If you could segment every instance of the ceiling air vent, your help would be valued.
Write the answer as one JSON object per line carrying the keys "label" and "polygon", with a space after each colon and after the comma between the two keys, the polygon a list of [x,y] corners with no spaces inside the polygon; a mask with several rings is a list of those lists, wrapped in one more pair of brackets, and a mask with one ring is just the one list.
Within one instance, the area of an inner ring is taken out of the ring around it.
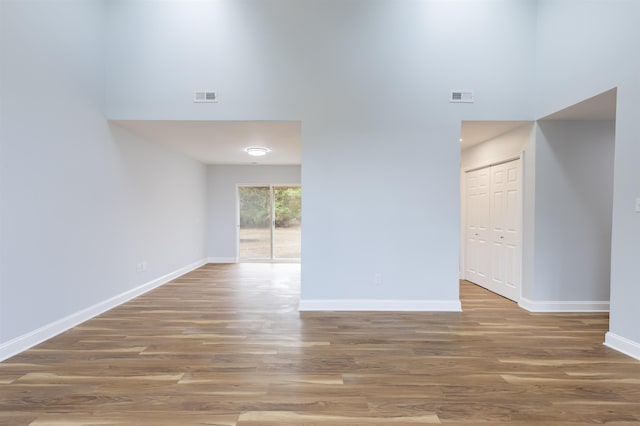
{"label": "ceiling air vent", "polygon": [[217,102],[217,96],[216,92],[210,91],[201,91],[197,92],[194,92],[194,100],[192,100],[196,103],[213,103]]}
{"label": "ceiling air vent", "polygon": [[452,90],[450,97],[450,102],[455,103],[474,103],[474,94],[472,90]]}

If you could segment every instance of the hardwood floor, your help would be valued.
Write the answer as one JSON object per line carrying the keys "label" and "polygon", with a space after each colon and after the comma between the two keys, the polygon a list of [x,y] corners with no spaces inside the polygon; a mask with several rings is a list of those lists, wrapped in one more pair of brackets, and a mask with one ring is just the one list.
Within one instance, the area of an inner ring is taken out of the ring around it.
{"label": "hardwood floor", "polygon": [[640,424],[640,362],[602,346],[608,322],[607,314],[532,314],[518,308],[514,303],[464,281],[461,285],[463,313],[298,313],[299,264],[242,264],[234,265],[207,265],[0,364],[0,424],[7,425],[402,425],[444,424],[487,425]]}

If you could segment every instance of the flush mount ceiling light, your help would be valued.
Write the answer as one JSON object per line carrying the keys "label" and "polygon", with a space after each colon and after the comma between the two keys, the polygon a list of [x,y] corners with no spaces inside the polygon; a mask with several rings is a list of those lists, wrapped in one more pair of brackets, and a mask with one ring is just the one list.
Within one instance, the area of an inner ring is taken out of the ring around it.
{"label": "flush mount ceiling light", "polygon": [[263,156],[270,152],[270,149],[263,147],[248,147],[244,149],[245,152],[252,156],[257,156],[255,157]]}

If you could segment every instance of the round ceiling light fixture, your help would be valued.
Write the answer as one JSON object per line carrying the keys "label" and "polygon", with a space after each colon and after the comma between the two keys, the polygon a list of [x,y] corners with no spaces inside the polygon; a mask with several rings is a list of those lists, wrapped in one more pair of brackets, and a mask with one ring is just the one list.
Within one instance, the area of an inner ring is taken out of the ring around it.
{"label": "round ceiling light fixture", "polygon": [[271,150],[265,147],[248,147],[244,149],[245,152],[252,156],[258,157],[263,156],[269,153]]}

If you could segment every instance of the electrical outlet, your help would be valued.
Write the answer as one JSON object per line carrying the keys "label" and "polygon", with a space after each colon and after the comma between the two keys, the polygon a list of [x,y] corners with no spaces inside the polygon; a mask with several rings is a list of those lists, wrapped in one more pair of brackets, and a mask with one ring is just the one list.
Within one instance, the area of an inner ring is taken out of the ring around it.
{"label": "electrical outlet", "polygon": [[382,274],[380,273],[375,273],[374,276],[374,283],[377,287],[378,286],[382,285]]}
{"label": "electrical outlet", "polygon": [[147,263],[146,261],[142,261],[136,265],[136,270],[138,273],[143,272],[147,270]]}

